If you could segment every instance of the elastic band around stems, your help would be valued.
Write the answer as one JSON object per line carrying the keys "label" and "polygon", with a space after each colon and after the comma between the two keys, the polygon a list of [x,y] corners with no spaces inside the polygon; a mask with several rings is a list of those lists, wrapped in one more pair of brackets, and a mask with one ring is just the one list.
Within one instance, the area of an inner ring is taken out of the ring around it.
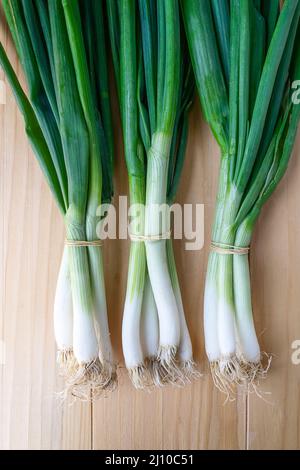
{"label": "elastic band around stems", "polygon": [[148,235],[150,236],[142,235],[138,235],[131,233],[129,233],[129,234],[131,241],[138,242],[152,242],[164,240],[167,240],[171,238],[171,231],[165,232],[167,233],[156,235]]}
{"label": "elastic band around stems", "polygon": [[217,253],[217,254],[228,255],[248,255],[250,251],[250,246],[248,247],[240,247],[233,245],[225,244],[221,243],[211,242],[211,246],[210,247],[211,251]]}
{"label": "elastic band around stems", "polygon": [[65,241],[65,245],[71,247],[102,247],[103,245],[103,241],[99,239],[100,240],[88,241],[84,241],[70,240],[66,239]]}

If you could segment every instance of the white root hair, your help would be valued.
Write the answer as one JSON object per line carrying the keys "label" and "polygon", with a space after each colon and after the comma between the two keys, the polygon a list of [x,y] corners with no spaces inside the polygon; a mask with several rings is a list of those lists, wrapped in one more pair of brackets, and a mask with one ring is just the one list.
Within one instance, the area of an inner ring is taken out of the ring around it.
{"label": "white root hair", "polygon": [[192,360],[185,361],[180,363],[180,367],[182,372],[185,383],[190,383],[195,380],[199,379],[202,375],[200,371],[199,372],[198,367],[195,361],[191,359]]}
{"label": "white root hair", "polygon": [[64,377],[68,377],[73,375],[75,374],[78,367],[78,363],[76,359],[74,354],[73,349],[62,349],[57,351],[57,363],[59,367],[59,371],[60,375]]}
{"label": "white root hair", "polygon": [[[241,357],[235,355],[228,358],[221,358],[220,360],[211,362],[210,367],[213,381],[215,385],[222,393],[226,394],[226,400],[225,402],[234,400],[236,395],[236,387],[244,393],[255,393],[258,397],[262,398],[265,393],[260,391],[260,380],[265,379],[271,364],[272,356],[262,352],[261,359],[257,362],[250,362]],[[267,360],[267,365],[263,364],[265,357]]]}
{"label": "white root hair", "polygon": [[104,396],[109,391],[113,391],[117,385],[117,376],[115,366],[108,364],[102,364],[99,358],[96,359],[88,363],[77,363],[77,367],[66,378],[66,385],[64,391],[59,394],[60,398],[64,401],[69,398],[70,398],[72,402],[77,400],[85,402],[86,401],[93,401]]}
{"label": "white root hair", "polygon": [[136,389],[144,389],[150,385],[151,383],[151,379],[148,368],[145,364],[141,364],[139,365],[131,368],[127,368],[129,376],[132,383]]}

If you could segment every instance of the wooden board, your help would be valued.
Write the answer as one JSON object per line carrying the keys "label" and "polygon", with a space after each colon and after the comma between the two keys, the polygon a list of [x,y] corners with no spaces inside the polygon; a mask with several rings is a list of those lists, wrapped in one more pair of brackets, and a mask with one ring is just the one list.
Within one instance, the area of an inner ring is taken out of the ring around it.
{"label": "wooden board", "polygon": [[[108,241],[105,246],[105,264],[107,291],[113,347],[120,366],[119,389],[110,396],[94,404],[61,405],[55,395],[62,387],[55,364],[55,349],[52,320],[53,297],[64,237],[63,224],[27,142],[22,121],[11,92],[7,86],[6,105],[0,105],[0,277],[1,285],[0,340],[5,341],[7,362],[0,367],[0,449],[235,449],[300,448],[300,367],[291,363],[291,342],[300,338],[300,260],[298,203],[300,198],[300,138],[288,174],[270,204],[265,208],[257,228],[252,258],[253,292],[256,324],[265,350],[276,354],[269,377],[263,388],[272,395],[264,395],[264,401],[255,396],[239,397],[235,402],[224,405],[224,397],[213,387],[206,364],[203,341],[202,301],[210,231],[216,194],[219,155],[217,147],[201,117],[198,103],[194,105],[185,167],[180,192],[180,203],[205,203],[205,250],[185,252],[182,241],[175,242],[176,256],[186,312],[197,360],[205,374],[198,382],[183,389],[170,388],[149,393],[134,391],[124,371],[120,342],[122,313],[128,258],[128,241]],[[116,197],[127,193],[126,173],[123,160],[120,127],[117,109],[115,105],[116,149]],[[9,37],[0,18],[0,38],[22,81],[22,75]],[[0,71],[0,81],[5,79]]]}
{"label": "wooden board", "polygon": [[261,333],[261,340],[264,350],[274,354],[272,368],[263,388],[266,393],[262,400],[255,396],[251,396],[249,400],[249,424],[247,444],[250,449],[300,449],[300,365],[293,364],[292,359],[293,350],[292,343],[300,338],[300,291],[299,287],[300,273],[300,249],[299,245],[300,235],[299,212],[300,190],[300,132],[298,137],[292,160],[286,176],[273,198],[266,206],[259,222],[255,237],[252,270],[253,275],[254,305],[258,329]]}

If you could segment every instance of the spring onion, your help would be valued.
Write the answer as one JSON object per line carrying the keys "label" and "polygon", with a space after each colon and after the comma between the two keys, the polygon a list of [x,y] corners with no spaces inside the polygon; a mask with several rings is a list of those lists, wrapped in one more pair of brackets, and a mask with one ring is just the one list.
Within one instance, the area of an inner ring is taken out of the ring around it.
{"label": "spring onion", "polygon": [[266,375],[270,360],[265,365],[261,362],[265,355],[261,352],[255,330],[252,311],[249,266],[247,252],[257,219],[265,202],[271,195],[284,174],[291,155],[299,121],[300,106],[293,103],[291,89],[293,81],[300,78],[299,29],[300,4],[299,0],[286,0],[281,10],[278,1],[231,0],[228,4],[217,0],[182,0],[181,4],[188,41],[199,94],[204,115],[221,149],[220,179],[212,238],[213,244],[209,260],[205,292],[204,321],[206,350],[215,384],[229,396],[235,384],[256,386],[258,380]]}
{"label": "spring onion", "polygon": [[162,206],[172,202],[176,192],[184,158],[187,133],[187,116],[193,93],[194,84],[188,56],[182,46],[179,4],[176,0],[157,1],[153,0],[124,0],[120,2],[107,2],[111,45],[122,118],[125,152],[129,180],[130,202],[141,206],[142,217],[132,217],[130,228],[132,241],[129,262],[128,279],[122,327],[123,350],[126,366],[135,387],[142,388],[147,384],[183,383],[195,375],[190,336],[187,328],[176,270],[171,240],[167,240],[169,228],[168,210],[159,214]]}
{"label": "spring onion", "polygon": [[112,198],[112,169],[113,143],[108,87],[107,61],[105,51],[102,0],[95,0],[3,0],[4,11],[28,85],[28,98],[22,89],[0,43],[0,63],[5,72],[25,121],[26,132],[65,222],[67,242],[60,269],[54,306],[54,322],[59,361],[66,379],[66,391],[81,399],[95,398],[105,390],[113,388],[116,382],[116,373],[109,333],[105,293],[102,254],[97,242],[98,207]]}

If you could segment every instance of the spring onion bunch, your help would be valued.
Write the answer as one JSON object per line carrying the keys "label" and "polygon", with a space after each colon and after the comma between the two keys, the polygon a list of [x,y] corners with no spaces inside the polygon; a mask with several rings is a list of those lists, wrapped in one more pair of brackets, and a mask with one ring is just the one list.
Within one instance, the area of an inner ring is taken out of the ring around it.
{"label": "spring onion bunch", "polygon": [[182,45],[179,4],[176,0],[123,0],[115,2],[107,1],[112,52],[121,111],[131,206],[138,205],[132,212],[130,225],[131,241],[127,289],[124,311],[122,332],[123,348],[126,366],[134,386],[141,388],[149,384],[183,383],[195,374],[191,342],[185,319],[171,241],[169,237],[169,210],[159,212],[161,206],[170,204],[175,196],[182,168],[186,145],[188,125],[188,111],[193,96],[194,84],[188,55]]}
{"label": "spring onion bunch", "polygon": [[182,11],[199,94],[204,115],[221,149],[220,179],[212,237],[212,251],[210,255],[206,282],[204,311],[205,345],[215,384],[226,393],[230,395],[234,384],[254,384],[265,375],[269,364],[262,364],[262,357],[253,321],[248,257],[245,248],[249,247],[256,222],[264,204],[271,195],[285,172],[291,155],[299,121],[300,107],[293,99],[293,82],[300,78],[299,27],[300,4],[299,0],[285,0],[281,10],[279,1],[257,0],[181,0]]}
{"label": "spring onion bunch", "polygon": [[4,11],[28,85],[28,97],[24,93],[1,45],[0,50],[0,63],[5,72],[25,121],[26,133],[65,222],[67,245],[64,252],[58,279],[54,311],[55,334],[58,350],[58,360],[66,377],[66,388],[72,395],[83,399],[89,398],[92,390],[94,399],[103,391],[114,386],[116,378],[109,333],[105,294],[102,254],[97,242],[98,225],[102,219],[98,215],[101,204],[109,202],[112,196],[112,170],[113,145],[103,21],[102,0],[3,0]]}

